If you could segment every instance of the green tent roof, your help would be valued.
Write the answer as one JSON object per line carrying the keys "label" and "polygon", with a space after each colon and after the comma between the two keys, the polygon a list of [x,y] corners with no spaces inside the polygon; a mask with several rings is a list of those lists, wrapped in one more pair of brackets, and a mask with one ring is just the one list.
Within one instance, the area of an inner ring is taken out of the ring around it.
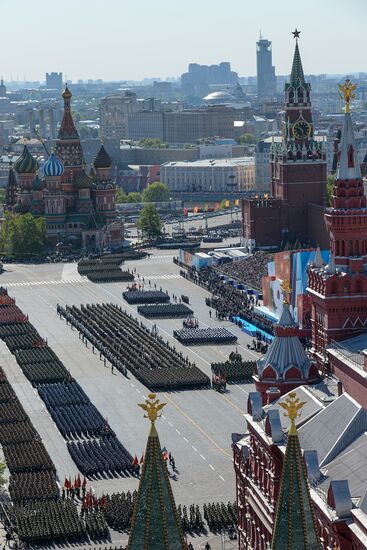
{"label": "green tent roof", "polygon": [[[288,415],[291,421],[291,426],[288,436],[288,441],[282,471],[280,488],[272,537],[272,550],[321,550],[322,547],[318,536],[315,517],[308,483],[306,467],[302,454],[297,431],[294,422],[303,403],[299,403],[295,393],[290,393],[285,402],[279,404],[288,411]],[[298,407],[296,411],[294,404]]]}
{"label": "green tent roof", "polygon": [[[133,512],[132,523],[127,550],[186,550],[187,548],[169,480],[167,467],[162,455],[161,447],[157,431],[153,420],[151,427],[146,448],[141,478]],[[149,394],[150,399],[155,399],[155,394]]]}

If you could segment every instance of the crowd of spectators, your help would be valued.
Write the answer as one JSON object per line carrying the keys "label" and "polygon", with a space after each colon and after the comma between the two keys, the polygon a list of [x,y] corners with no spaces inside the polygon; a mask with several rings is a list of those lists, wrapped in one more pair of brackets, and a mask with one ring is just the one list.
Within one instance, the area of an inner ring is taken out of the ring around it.
{"label": "crowd of spectators", "polygon": [[235,279],[239,282],[249,286],[251,288],[260,291],[262,290],[262,278],[268,275],[268,263],[273,260],[273,255],[260,251],[258,251],[241,260],[234,261],[228,264],[222,265],[216,268],[219,272]]}
{"label": "crowd of spectators", "polygon": [[216,313],[216,317],[221,320],[228,320],[235,321],[236,316],[252,324],[258,328],[270,334],[274,334],[273,322],[264,316],[257,313],[253,310],[257,302],[255,296],[250,296],[228,283],[223,282],[218,272],[210,268],[206,268],[199,271],[189,270],[186,275],[195,282],[207,288],[212,294],[211,298],[206,298],[206,304],[214,309]]}

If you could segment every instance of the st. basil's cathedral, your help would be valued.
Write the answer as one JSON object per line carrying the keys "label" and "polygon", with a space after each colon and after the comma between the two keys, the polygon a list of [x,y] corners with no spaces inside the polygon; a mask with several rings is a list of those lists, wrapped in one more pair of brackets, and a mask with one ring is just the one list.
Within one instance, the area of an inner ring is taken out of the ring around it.
{"label": "st. basil's cathedral", "polygon": [[116,187],[112,177],[112,164],[111,159],[103,145],[93,161],[90,175],[86,174],[82,146],[71,113],[71,93],[67,86],[62,95],[64,102],[64,112],[55,149],[49,156],[41,168],[42,177],[38,175],[39,165],[26,146],[10,170],[6,194],[5,210],[17,213],[31,213],[36,216],[45,216],[46,224],[46,235],[50,244],[55,245],[59,242],[67,242],[78,248],[82,247],[90,250],[103,248],[107,246],[115,248],[121,245],[123,238],[123,224],[117,220],[115,202]]}

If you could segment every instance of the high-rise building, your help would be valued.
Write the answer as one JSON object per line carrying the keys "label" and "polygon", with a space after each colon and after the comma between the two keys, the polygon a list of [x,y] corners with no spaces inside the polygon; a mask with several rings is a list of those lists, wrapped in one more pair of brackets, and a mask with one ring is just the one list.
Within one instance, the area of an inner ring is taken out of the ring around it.
{"label": "high-rise building", "polygon": [[231,70],[230,62],[222,62],[217,65],[200,65],[196,63],[189,64],[188,70],[189,71],[181,75],[181,82],[183,93],[187,95],[193,95],[202,97],[208,93],[209,89],[209,85],[220,84],[236,85],[238,81],[238,74]]}
{"label": "high-rise building", "polygon": [[100,103],[100,137],[103,139],[128,139],[128,114],[138,111],[136,94],[128,90],[103,98]]}
{"label": "high-rise building", "polygon": [[275,97],[276,93],[276,85],[275,68],[272,64],[272,52],[271,41],[264,39],[261,36],[257,44],[257,75],[258,97],[260,99],[266,99]]}
{"label": "high-rise building", "polygon": [[63,77],[62,72],[49,72],[51,73],[46,73],[46,88],[61,91],[63,87]]}

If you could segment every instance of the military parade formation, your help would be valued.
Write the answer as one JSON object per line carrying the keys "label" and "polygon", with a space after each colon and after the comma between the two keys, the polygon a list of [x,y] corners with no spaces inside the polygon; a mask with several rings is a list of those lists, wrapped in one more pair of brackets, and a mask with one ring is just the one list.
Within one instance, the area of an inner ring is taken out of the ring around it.
{"label": "military parade formation", "polygon": [[112,304],[90,304],[77,308],[76,306],[58,307],[58,314],[79,331],[80,335],[92,344],[104,357],[108,353],[118,361],[118,369],[125,373],[127,368],[140,382],[153,391],[164,391],[178,389],[192,389],[210,386],[210,378],[191,362],[161,337],[150,331],[119,306]]}

